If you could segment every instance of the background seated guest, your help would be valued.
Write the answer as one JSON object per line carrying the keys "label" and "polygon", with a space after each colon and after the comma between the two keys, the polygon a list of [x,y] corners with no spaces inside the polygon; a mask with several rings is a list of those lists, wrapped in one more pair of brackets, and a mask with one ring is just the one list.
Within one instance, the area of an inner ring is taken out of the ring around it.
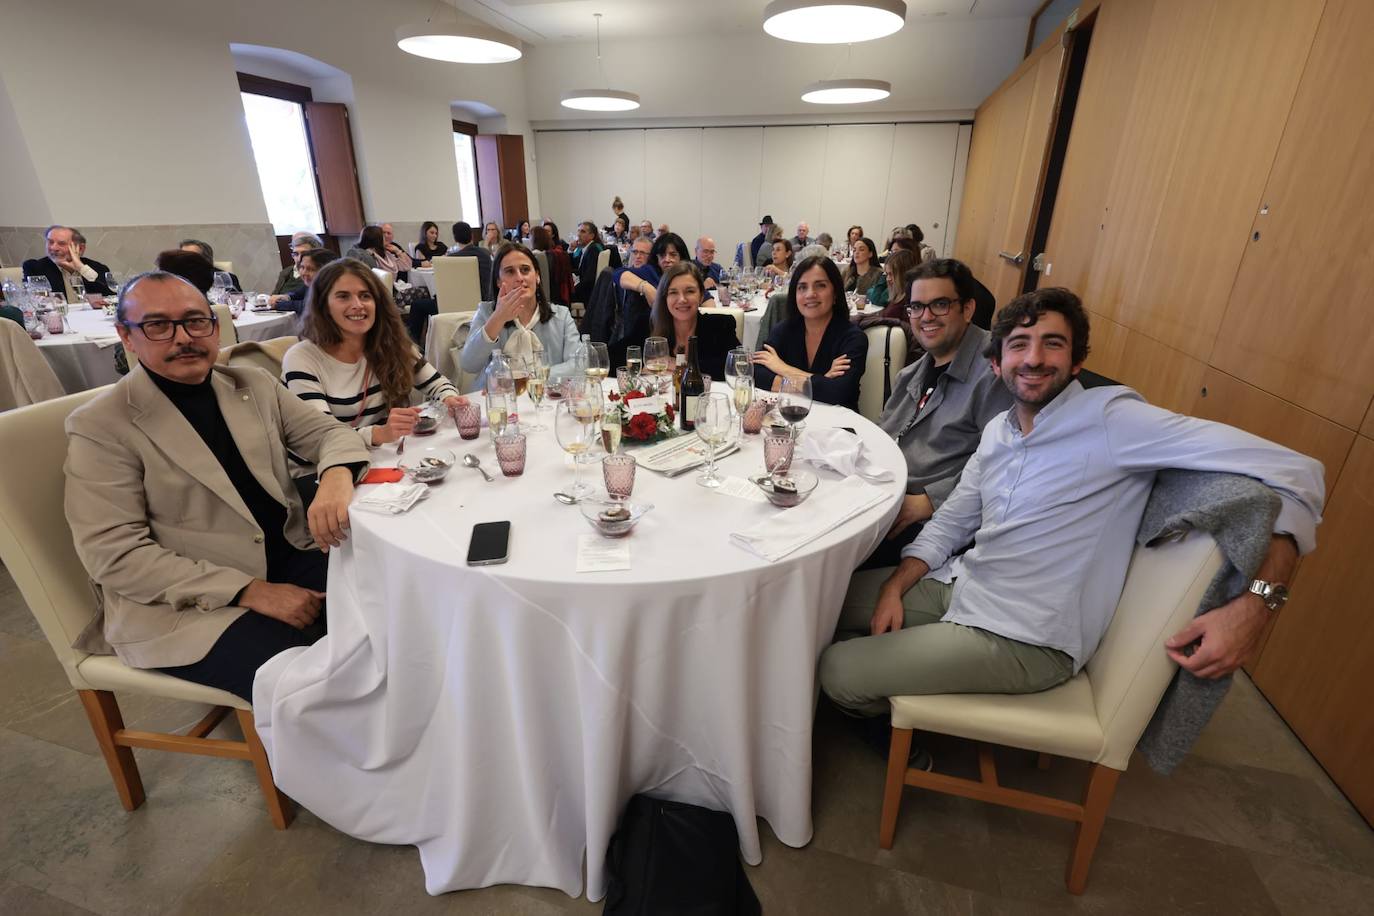
{"label": "background seated guest", "polygon": [[878,263],[876,249],[871,239],[860,237],[851,241],[851,260],[845,271],[845,290],[867,297],[871,289],[882,277],[882,269]]}
{"label": "background seated guest", "polygon": [[795,253],[791,241],[780,238],[772,242],[772,262],[765,267],[765,271],[769,276],[778,277],[786,277],[794,264]]}
{"label": "background seated guest", "polygon": [[515,231],[515,241],[519,242],[527,247],[531,239],[532,224],[527,218],[520,221]]}
{"label": "background seated guest", "polygon": [[561,238],[558,226],[552,219],[546,218],[542,224],[543,228],[549,233],[550,247],[567,253],[567,244],[565,240]]}
{"label": "background seated guest", "polygon": [[652,241],[656,238],[652,222],[646,219],[639,223],[640,236],[645,237]]}
{"label": "background seated guest", "polygon": [[553,243],[555,236],[545,225],[533,229],[534,250],[544,252],[549,266],[549,297],[552,302],[562,305],[570,304],[573,287],[571,261],[566,251],[556,247]]}
{"label": "background seated guest", "polygon": [[360,261],[371,269],[393,270],[385,262],[395,265],[395,261],[385,249],[385,244],[381,226],[369,225],[364,228],[356,244],[345,252],[345,258]]}
{"label": "background seated guest", "polygon": [[163,272],[170,273],[187,281],[199,291],[203,297],[207,295],[213,284],[215,270],[212,263],[192,248],[168,249],[160,253],[155,260],[156,270]]}
{"label": "background seated guest", "polygon": [[827,257],[809,258],[799,264],[790,283],[782,322],[773,328],[762,350],[754,353],[756,383],[761,391],[779,391],[783,377],[811,377],[814,400],[857,410],[860,383],[869,345],[863,331],[850,322],[838,267]]}
{"label": "background seated guest", "polygon": [[714,380],[724,381],[725,358],[730,351],[740,346],[734,319],[726,314],[700,314],[699,309],[706,296],[701,275],[692,262],[682,261],[674,264],[665,270],[658,286],[652,311],[651,333],[644,336],[661,336],[667,338],[671,353],[686,352],[689,338],[697,336],[697,354],[700,371]]}
{"label": "background seated guest", "polygon": [[304,284],[285,296],[272,296],[273,306],[279,310],[293,312],[299,314],[303,311],[305,300],[311,285],[319,270],[340,257],[334,252],[320,247],[304,252],[300,258],[300,277]]}
{"label": "background seated guest", "polygon": [[771,262],[773,242],[783,237],[780,225],[773,223],[771,216],[766,215],[760,223],[760,235],[756,236],[751,243],[749,260],[745,267],[763,267]]}
{"label": "background seated guest", "polygon": [[899,374],[877,424],[897,442],[907,462],[908,478],[904,502],[886,537],[860,569],[896,566],[900,561],[900,550],[915,538],[924,522],[949,498],[970,455],[975,451],[987,422],[1013,405],[1010,393],[998,379],[984,353],[990,339],[987,331],[971,324],[976,308],[976,281],[964,263],[949,258],[921,264],[912,271],[907,314],[912,333],[924,354]]}
{"label": "background seated guest", "polygon": [[309,250],[323,248],[323,242],[316,236],[310,233],[298,232],[292,235],[291,248],[293,263],[283,269],[279,274],[272,290],[272,295],[277,296],[288,294],[298,288],[303,288],[305,284],[301,280],[299,273],[299,260],[302,253]]}
{"label": "background seated guest", "polygon": [[895,227],[887,238],[882,252],[879,259],[885,259],[888,254],[892,249],[894,240],[901,238],[910,238],[909,230],[902,226]]}
{"label": "background seated guest", "polygon": [[447,252],[448,256],[459,257],[473,257],[477,259],[481,301],[489,301],[492,297],[492,253],[483,245],[475,244],[473,228],[463,220],[453,224],[452,233],[455,243]]}
{"label": "background seated guest", "polygon": [[[282,380],[289,391],[313,407],[351,428],[367,448],[392,442],[413,431],[419,409],[410,406],[413,394],[453,406],[463,402],[452,383],[426,362],[408,336],[391,295],[373,271],[361,262],[347,257],[328,264],[319,271],[311,285],[301,320],[300,339],[283,357]],[[314,467],[308,463],[299,463],[292,473],[297,478],[314,476]]]}
{"label": "background seated guest", "polygon": [[53,292],[65,294],[70,303],[78,300],[72,285],[72,277],[80,277],[86,293],[113,294],[105,280],[110,268],[101,262],[85,257],[86,239],[79,231],[70,227],[55,225],[45,231],[46,257],[25,260],[22,265],[23,277],[43,277],[48,280]]}
{"label": "background seated guest", "polygon": [[486,248],[490,254],[494,254],[504,241],[500,227],[495,221],[490,221],[485,224],[482,246]]}
{"label": "background seated guest", "polygon": [[868,296],[869,304],[885,306],[879,317],[905,320],[905,303],[908,286],[907,274],[916,267],[916,256],[910,251],[898,247],[893,250],[883,264],[880,279],[869,289]]}
{"label": "background seated guest", "polygon": [[525,358],[536,352],[542,353],[543,360],[550,368],[550,378],[558,378],[571,374],[574,354],[580,339],[577,327],[567,307],[549,303],[544,296],[538,264],[530,250],[515,243],[507,243],[498,250],[493,269],[497,290],[496,302],[483,301],[472,321],[472,327],[460,357],[460,365],[466,373],[480,374],[479,385],[485,388],[491,353],[498,349],[512,357]]}
{"label": "background seated guest", "polygon": [[917,245],[914,253],[918,255],[917,263],[924,263],[937,257],[936,253],[932,246],[926,243],[924,234],[919,225],[912,223],[905,227],[910,234],[912,241]]}
{"label": "background seated guest", "polygon": [[[214,261],[214,252],[211,244],[195,239],[183,239],[179,244],[179,249],[197,252],[213,265]],[[242,287],[236,274],[229,271],[224,271],[229,274],[233,289],[242,291]],[[217,267],[213,269],[218,271]]]}
{"label": "background seated guest", "polygon": [[856,224],[850,227],[847,232],[846,240],[849,247],[852,248],[857,241],[865,237],[864,229],[861,225]]}
{"label": "background seated guest", "polygon": [[[684,239],[674,233],[666,233],[653,241],[647,260],[642,264],[616,270],[616,283],[623,290],[640,294],[650,306],[655,302],[656,289],[664,271],[674,264],[690,260]],[[636,241],[633,252],[637,253],[643,244],[642,239]]]}
{"label": "background seated guest", "polygon": [[383,237],[383,256],[379,261],[379,266],[396,274],[399,279],[405,280],[409,271],[413,265],[412,259],[394,239],[394,230],[392,224],[384,222],[381,226]]}
{"label": "background seated guest", "polygon": [[812,243],[809,224],[803,221],[798,224],[796,234],[790,241],[794,250],[799,251],[803,248]]}
{"label": "background seated guest", "polygon": [[572,300],[584,304],[589,301],[596,280],[598,259],[603,246],[599,241],[599,235],[594,224],[588,220],[578,225],[577,236],[578,244],[571,256],[572,263],[577,274]]}
{"label": "background seated guest", "polygon": [[448,249],[439,239],[439,229],[436,223],[432,221],[425,221],[422,225],[419,240],[413,248],[412,261],[414,266],[423,267],[432,267],[432,258],[444,256]]}
{"label": "background seated guest", "polygon": [[663,223],[658,226],[656,233],[655,239],[669,233],[670,229],[668,223]]}
{"label": "background seated guest", "polygon": [[[821,688],[842,708],[861,716],[886,714],[889,696],[952,693],[1027,693],[1045,690],[1070,678],[1091,659],[1113,616],[1157,471],[1175,469],[1241,474],[1255,478],[1275,492],[1280,504],[1256,583],[1264,589],[1288,581],[1298,553],[1312,550],[1325,496],[1321,463],[1232,427],[1155,408],[1124,385],[1085,389],[1076,379],[1088,352],[1089,323],[1078,297],[1066,289],[1050,288],[1023,294],[998,313],[986,351],[1015,405],[989,422],[950,496],[903,552],[899,567],[856,574],[840,614],[839,641],[823,652],[820,665]],[[1218,678],[1230,674],[1258,649],[1271,614],[1260,594],[1242,590],[1240,596],[1198,616],[1159,649],[1198,678]]]}
{"label": "background seated guest", "polygon": [[716,244],[713,238],[702,236],[697,240],[695,248],[695,263],[702,276],[705,289],[709,291],[714,289],[721,283],[723,272],[720,264],[716,262]]}
{"label": "background seated guest", "polygon": [[834,247],[834,241],[832,236],[827,232],[823,232],[816,236],[815,244],[820,245],[828,254]]}
{"label": "background seated guest", "polygon": [[612,225],[609,229],[612,239],[618,244],[627,244],[631,241],[630,234],[630,223],[628,218],[623,213],[617,215]]}
{"label": "background seated guest", "polygon": [[[321,631],[327,564],[322,552],[345,539],[354,480],[367,466],[367,453],[352,432],[303,404],[262,369],[214,365],[219,348],[216,321],[204,296],[182,279],[156,271],[131,278],[121,293],[115,324],[122,341],[138,355],[139,363],[128,376],[72,413],[68,420],[66,514],[77,552],[100,592],[102,613],[76,643],[87,651],[114,651],[127,666],[156,669],[251,700],[254,672],[280,650],[309,644]],[[320,469],[318,494],[307,513],[288,476],[288,452],[304,456]]]}

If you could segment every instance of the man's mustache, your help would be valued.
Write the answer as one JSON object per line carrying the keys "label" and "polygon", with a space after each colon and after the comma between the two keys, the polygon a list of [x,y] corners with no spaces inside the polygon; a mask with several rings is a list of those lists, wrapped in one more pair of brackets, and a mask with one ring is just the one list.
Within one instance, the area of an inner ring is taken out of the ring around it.
{"label": "man's mustache", "polygon": [[203,356],[207,355],[207,351],[203,348],[195,345],[182,345],[164,357],[164,361],[170,362],[185,356]]}

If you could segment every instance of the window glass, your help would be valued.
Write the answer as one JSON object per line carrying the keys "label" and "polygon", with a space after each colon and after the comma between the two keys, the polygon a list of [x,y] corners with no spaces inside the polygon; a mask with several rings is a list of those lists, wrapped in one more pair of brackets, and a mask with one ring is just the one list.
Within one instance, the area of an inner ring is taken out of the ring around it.
{"label": "window glass", "polygon": [[276,235],[288,235],[301,230],[321,235],[325,230],[306,133],[303,109],[299,103],[248,93],[241,95],[265,204]]}
{"label": "window glass", "polygon": [[453,135],[459,180],[461,219],[475,227],[481,226],[482,222],[479,204],[474,144],[472,136],[454,131]]}

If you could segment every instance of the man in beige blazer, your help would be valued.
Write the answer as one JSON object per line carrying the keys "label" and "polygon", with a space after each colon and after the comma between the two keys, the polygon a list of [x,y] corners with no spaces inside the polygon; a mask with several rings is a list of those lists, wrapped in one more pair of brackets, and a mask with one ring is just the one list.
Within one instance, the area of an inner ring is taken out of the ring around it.
{"label": "man in beige blazer", "polygon": [[[217,366],[218,328],[209,304],[191,284],[169,273],[153,272],[132,279],[121,292],[116,322],[121,340],[137,355],[139,365],[109,390],[72,413],[66,424],[69,440],[65,505],[77,552],[96,585],[102,611],[77,643],[82,649],[113,651],[130,667],[155,668],[249,698],[256,668],[280,651],[318,639],[327,565],[323,553],[346,537],[353,483],[367,468],[368,452],[353,431],[291,395],[272,375],[258,368]],[[307,512],[288,473],[288,449],[319,467],[319,489]]]}

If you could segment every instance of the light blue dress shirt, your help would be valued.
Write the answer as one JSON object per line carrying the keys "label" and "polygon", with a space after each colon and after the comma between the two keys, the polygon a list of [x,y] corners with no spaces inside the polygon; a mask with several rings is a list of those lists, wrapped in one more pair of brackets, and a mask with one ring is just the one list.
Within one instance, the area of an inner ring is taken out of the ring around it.
{"label": "light blue dress shirt", "polygon": [[[1170,412],[1146,403],[1135,391],[1120,385],[1086,390],[1076,380],[1038,414],[1030,434],[1022,436],[1013,408],[990,420],[953,493],[902,554],[926,561],[935,579],[956,582],[944,621],[975,627],[1012,639],[1066,652],[1079,670],[1097,648],[1118,603],[1141,518],[1158,469],[1185,469],[1236,473],[1259,479],[1279,495],[1282,505],[1274,531],[1292,535],[1303,554],[1313,549],[1324,498],[1323,467],[1315,460],[1232,427]],[[951,562],[953,553],[976,538],[976,546]]]}

